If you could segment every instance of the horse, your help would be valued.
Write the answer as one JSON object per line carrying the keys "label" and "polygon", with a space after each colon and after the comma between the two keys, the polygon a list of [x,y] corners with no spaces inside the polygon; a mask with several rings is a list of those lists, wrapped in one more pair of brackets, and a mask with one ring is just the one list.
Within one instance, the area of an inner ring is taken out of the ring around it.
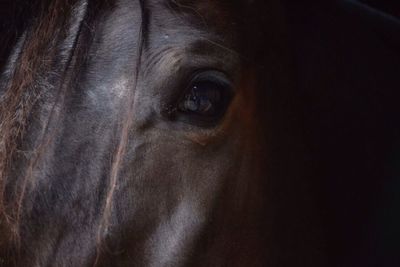
{"label": "horse", "polygon": [[0,266],[216,266],[396,266],[399,262],[395,240],[400,237],[396,226],[397,150],[399,132],[397,103],[400,27],[397,19],[354,1],[296,2],[272,0],[35,0],[31,1],[4,1],[1,18],[0,145]]}

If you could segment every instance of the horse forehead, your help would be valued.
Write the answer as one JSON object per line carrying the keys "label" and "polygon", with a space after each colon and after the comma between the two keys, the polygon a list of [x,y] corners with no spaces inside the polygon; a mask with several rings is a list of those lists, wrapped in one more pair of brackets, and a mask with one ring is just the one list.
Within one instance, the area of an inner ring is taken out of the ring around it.
{"label": "horse forehead", "polygon": [[191,15],[195,17],[198,17],[203,20],[214,20],[214,22],[220,22],[225,20],[223,19],[228,17],[227,14],[230,14],[237,6],[235,0],[229,0],[231,1],[223,0],[150,0],[148,3],[150,8],[158,9],[171,10],[175,13],[184,13],[187,15]]}
{"label": "horse forehead", "polygon": [[[103,41],[112,45],[119,46],[120,40],[127,40],[136,44],[139,39],[140,33],[142,29],[147,43],[164,44],[175,42],[174,45],[179,45],[193,41],[193,39],[199,39],[201,34],[203,38],[223,40],[224,39],[228,42],[232,41],[234,26],[236,21],[233,17],[235,6],[234,4],[226,4],[224,0],[199,0],[195,1],[191,0],[143,0],[144,9],[140,8],[140,1],[124,0],[117,0],[117,7],[106,22],[109,34],[104,35]],[[174,37],[168,40],[170,36]]]}
{"label": "horse forehead", "polygon": [[175,28],[179,30],[181,26],[185,27],[189,26],[193,28],[195,27],[201,30],[209,32],[211,31],[226,32],[235,22],[233,15],[238,13],[238,6],[235,1],[221,0],[144,0],[142,1],[138,0],[134,1],[130,0],[115,0],[117,4],[117,8],[112,11],[114,23],[111,24],[117,25],[122,23],[126,25],[134,23],[136,29],[140,24],[140,20],[144,18],[146,22],[154,26],[158,24],[159,27],[151,28],[153,34],[157,34],[156,29]]}

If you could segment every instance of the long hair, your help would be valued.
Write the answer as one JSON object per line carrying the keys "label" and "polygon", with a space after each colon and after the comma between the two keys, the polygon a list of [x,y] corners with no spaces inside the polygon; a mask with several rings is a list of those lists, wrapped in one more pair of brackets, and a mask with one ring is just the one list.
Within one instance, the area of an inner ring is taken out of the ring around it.
{"label": "long hair", "polygon": [[[48,130],[48,126],[57,114],[54,107],[67,92],[70,87],[66,85],[69,81],[65,78],[75,61],[84,61],[91,41],[91,26],[99,12],[103,9],[111,8],[113,1],[61,0],[25,1],[26,8],[32,15],[28,22],[23,22],[26,26],[9,58],[0,81],[0,229],[0,251],[10,250],[10,247],[18,243],[20,226],[20,216],[23,211],[23,200],[27,191],[27,187],[32,184],[34,179],[33,170],[40,162],[40,156],[46,151],[46,146],[51,140],[52,136]],[[102,234],[107,228],[111,205],[120,167],[122,163],[128,136],[133,109],[133,94],[127,101],[126,109],[122,114],[120,125],[120,137],[114,152],[113,159],[110,169],[109,184],[105,198],[98,233],[98,250],[95,265],[101,252]],[[25,148],[25,143],[30,123],[33,119],[32,115],[40,102],[45,90],[53,90],[56,96],[50,113],[40,135],[31,147]],[[74,8],[79,4],[87,6],[76,33],[74,48],[64,59],[60,59],[60,54],[65,52],[62,47],[62,41],[68,38]],[[135,88],[138,79],[142,50],[144,45],[147,21],[147,11],[144,0],[139,0],[142,17],[139,27],[140,33],[138,49],[138,59],[135,70],[133,83]],[[23,162],[25,167],[21,170],[17,169],[16,162]],[[30,153],[24,153],[23,148],[28,149]],[[63,60],[65,64],[59,64],[58,60]],[[49,77],[53,72],[55,77]],[[84,23],[85,29],[81,28]]]}
{"label": "long hair", "polygon": [[[19,38],[18,44],[12,53],[3,72],[1,83],[0,108],[0,217],[0,232],[16,233],[18,212],[17,203],[24,191],[22,177],[26,175],[17,170],[14,164],[17,160],[24,160],[24,154],[21,148],[35,105],[41,98],[44,88],[43,83],[48,83],[45,73],[51,73],[58,50],[58,41],[65,35],[69,16],[74,1],[54,0],[56,1],[45,0],[47,1],[34,1],[26,2],[26,8],[32,16],[28,16],[29,21],[23,33]],[[17,171],[20,175],[11,182],[11,173]],[[17,188],[10,189],[11,183]]]}

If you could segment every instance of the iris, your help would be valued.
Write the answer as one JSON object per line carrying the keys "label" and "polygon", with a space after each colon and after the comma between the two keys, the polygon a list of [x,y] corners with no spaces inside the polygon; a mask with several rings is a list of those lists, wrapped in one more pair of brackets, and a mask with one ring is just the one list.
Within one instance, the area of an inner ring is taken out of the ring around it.
{"label": "iris", "polygon": [[188,86],[184,95],[179,102],[178,107],[179,112],[186,116],[190,116],[194,119],[213,120],[217,120],[224,115],[231,98],[232,92],[232,87],[229,81],[223,73],[215,71],[207,71],[197,74],[191,81]]}

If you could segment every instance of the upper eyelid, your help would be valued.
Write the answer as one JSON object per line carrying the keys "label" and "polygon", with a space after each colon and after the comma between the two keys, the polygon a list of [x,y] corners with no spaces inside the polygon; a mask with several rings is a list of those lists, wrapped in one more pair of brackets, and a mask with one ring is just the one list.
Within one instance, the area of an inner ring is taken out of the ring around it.
{"label": "upper eyelid", "polygon": [[222,83],[226,84],[231,85],[233,84],[233,80],[227,72],[226,74],[223,70],[206,68],[205,69],[201,69],[199,70],[192,76],[191,81],[203,81],[201,80],[208,81],[213,81],[218,83]]}
{"label": "upper eyelid", "polygon": [[149,73],[151,76],[153,69],[154,71],[155,66],[161,66],[169,64],[169,65],[173,65],[173,62],[171,59],[175,58],[177,59],[173,61],[179,61],[182,60],[180,58],[184,56],[180,54],[181,49],[175,47],[167,46],[152,52],[144,57],[145,58],[143,66],[143,72],[146,77]]}
{"label": "upper eyelid", "polygon": [[158,70],[162,74],[168,72],[172,69],[178,69],[185,64],[192,65],[198,65],[199,68],[204,67],[208,67],[218,69],[224,72],[229,76],[234,75],[238,67],[240,59],[238,53],[231,49],[226,49],[223,45],[217,46],[217,42],[213,41],[210,39],[201,38],[189,43],[183,44],[167,44],[155,49],[149,48],[143,58],[143,72],[145,76],[154,77],[154,70]]}
{"label": "upper eyelid", "polygon": [[[194,77],[197,73],[209,71],[215,71],[223,74],[225,79],[231,84],[235,84],[236,82],[239,71],[237,66],[233,67],[227,65],[219,60],[204,58],[195,58],[182,58],[174,62],[161,66],[157,67],[150,72],[144,73],[143,78],[156,88],[161,90],[166,87],[178,87],[182,88],[182,84],[188,84]],[[157,76],[157,80],[153,78]]]}

